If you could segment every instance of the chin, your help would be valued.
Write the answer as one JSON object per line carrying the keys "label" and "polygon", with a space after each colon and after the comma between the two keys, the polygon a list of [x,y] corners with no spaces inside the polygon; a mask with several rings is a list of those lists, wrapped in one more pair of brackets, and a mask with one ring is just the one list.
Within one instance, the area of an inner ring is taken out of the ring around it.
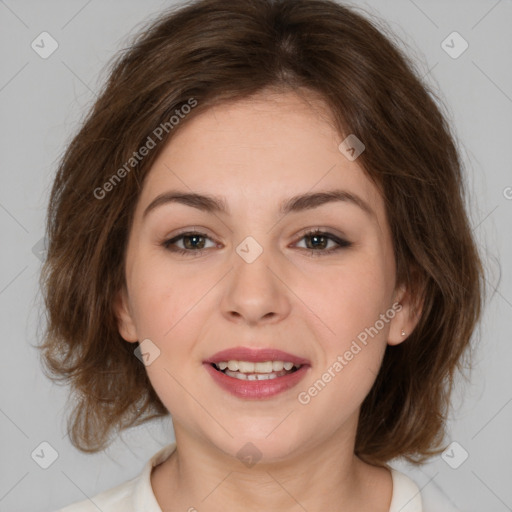
{"label": "chin", "polygon": [[234,437],[230,437],[224,432],[221,439],[210,440],[216,447],[228,455],[241,461],[249,467],[255,463],[273,463],[285,460],[294,454],[304,443],[306,439],[301,439],[299,435],[295,436],[284,426],[285,421],[282,425],[278,426],[285,416],[277,421],[267,421],[256,424],[252,421],[250,426],[243,422],[231,425],[229,430]]}

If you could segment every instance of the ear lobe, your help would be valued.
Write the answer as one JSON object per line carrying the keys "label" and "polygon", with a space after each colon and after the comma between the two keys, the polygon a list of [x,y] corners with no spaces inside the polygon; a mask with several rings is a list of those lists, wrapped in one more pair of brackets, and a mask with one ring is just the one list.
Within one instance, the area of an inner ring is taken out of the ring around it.
{"label": "ear lobe", "polygon": [[125,287],[123,287],[116,296],[114,304],[114,309],[119,332],[123,339],[129,342],[134,342],[138,341],[138,336],[137,336],[135,323],[132,316],[129,305],[128,295]]}
{"label": "ear lobe", "polygon": [[397,307],[395,317],[391,320],[388,338],[388,344],[394,346],[399,344],[406,340],[416,326],[421,316],[423,305],[423,294],[420,296],[413,296],[411,292],[402,286],[396,296],[396,303],[400,303],[400,308]]}

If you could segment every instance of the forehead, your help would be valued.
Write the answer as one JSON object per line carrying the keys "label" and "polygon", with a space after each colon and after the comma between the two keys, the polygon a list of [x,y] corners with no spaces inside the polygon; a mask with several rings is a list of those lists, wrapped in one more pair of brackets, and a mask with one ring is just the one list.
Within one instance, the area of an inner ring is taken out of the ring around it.
{"label": "forehead", "polygon": [[375,186],[355,161],[349,161],[338,148],[342,138],[334,128],[330,111],[320,99],[312,97],[306,99],[293,93],[261,95],[245,100],[217,105],[195,115],[177,131],[157,158],[146,179],[140,200],[141,209],[156,196],[170,189],[176,189],[225,197],[230,209],[278,207],[285,198],[304,193],[342,188],[361,197],[372,206],[379,218],[384,214],[383,202]]}

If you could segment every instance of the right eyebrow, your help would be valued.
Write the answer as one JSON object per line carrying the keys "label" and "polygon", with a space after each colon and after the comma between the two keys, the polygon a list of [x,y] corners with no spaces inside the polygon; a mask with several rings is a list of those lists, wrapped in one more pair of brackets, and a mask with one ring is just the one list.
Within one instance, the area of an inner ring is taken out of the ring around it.
{"label": "right eyebrow", "polygon": [[212,212],[229,213],[229,209],[224,199],[216,196],[193,193],[188,193],[176,191],[169,191],[159,195],[148,205],[143,214],[143,218],[146,217],[149,212],[162,205],[175,202],[199,209],[200,210],[208,212]]}

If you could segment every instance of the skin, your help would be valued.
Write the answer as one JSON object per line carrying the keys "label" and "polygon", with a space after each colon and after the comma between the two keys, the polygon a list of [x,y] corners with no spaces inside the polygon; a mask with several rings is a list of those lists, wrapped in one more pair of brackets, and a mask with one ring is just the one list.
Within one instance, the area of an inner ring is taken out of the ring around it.
{"label": "skin", "polygon": [[[172,415],[178,450],[153,470],[150,481],[162,510],[224,510],[311,511],[328,510],[388,512],[392,494],[391,471],[366,464],[353,454],[359,410],[376,377],[387,344],[402,344],[417,322],[407,290],[396,285],[394,252],[382,197],[355,160],[351,162],[337,149],[343,138],[334,130],[325,105],[313,96],[307,101],[293,93],[272,94],[268,91],[250,99],[214,107],[189,120],[175,135],[157,158],[144,183],[136,209],[126,254],[126,288],[119,293],[116,308],[120,333],[128,343],[150,339],[161,353],[146,369],[154,389]],[[235,397],[218,387],[203,367],[203,361],[218,351],[237,346],[277,348],[309,359],[311,366],[305,378],[294,388],[267,400],[248,400]],[[373,324],[398,301],[403,307],[307,406],[298,402],[297,394],[308,389],[350,346],[359,333]],[[279,215],[278,204],[296,194],[343,189],[361,197],[374,210],[371,215],[348,201],[329,202],[316,208]],[[206,212],[177,202],[159,206],[143,217],[144,211],[156,196],[170,189],[223,196],[231,214]],[[183,232],[196,230],[207,235],[203,254],[192,253],[199,241],[179,239],[175,245],[191,253],[181,256],[161,244]],[[352,242],[351,246],[326,254],[336,243],[331,241],[314,246],[304,233],[316,227]],[[264,250],[254,262],[248,264],[235,250],[247,236],[253,237]],[[235,455],[249,441],[260,450],[262,459],[249,469]]]}

